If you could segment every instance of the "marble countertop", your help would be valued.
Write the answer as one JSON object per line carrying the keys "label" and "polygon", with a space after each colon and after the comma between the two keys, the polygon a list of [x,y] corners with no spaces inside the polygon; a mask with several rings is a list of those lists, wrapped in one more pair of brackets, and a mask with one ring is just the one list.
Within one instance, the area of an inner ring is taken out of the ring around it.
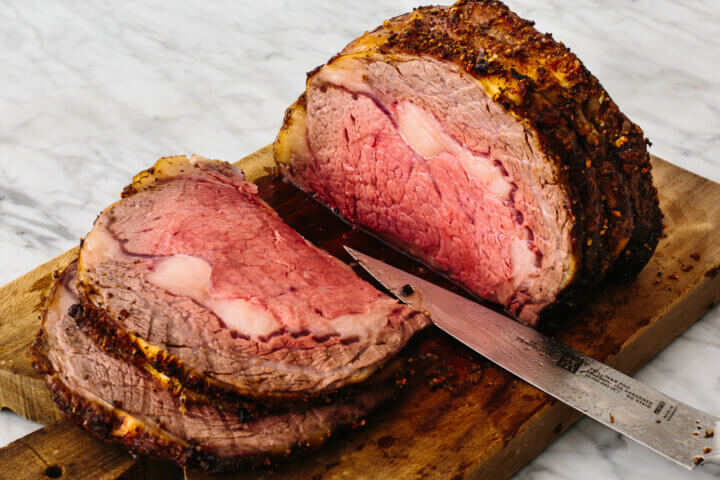
{"label": "marble countertop", "polygon": [[[358,1],[274,0],[251,2],[65,2],[50,0],[43,2],[0,2],[0,284],[5,283],[77,244],[101,209],[115,200],[131,176],[165,155],[195,153],[232,162],[273,141],[285,109],[303,88],[305,72],[322,63],[353,38],[387,18],[428,1],[393,0]],[[720,3],[715,0],[677,2],[672,0],[507,0],[511,7],[572,48],[601,81],[624,112],[642,127],[653,142],[652,153],[709,178],[720,181]],[[718,470],[707,466],[691,474],[586,418],[572,428],[515,477],[521,479],[646,479],[717,478]],[[638,379],[692,405],[720,416],[720,308],[713,309],[637,374]],[[0,412],[0,446],[38,427],[8,412]]]}

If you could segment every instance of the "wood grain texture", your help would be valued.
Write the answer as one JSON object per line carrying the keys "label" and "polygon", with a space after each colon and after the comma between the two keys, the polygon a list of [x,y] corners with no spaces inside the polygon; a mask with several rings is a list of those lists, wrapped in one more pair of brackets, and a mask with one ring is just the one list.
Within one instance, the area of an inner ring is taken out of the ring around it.
{"label": "wood grain texture", "polygon": [[0,408],[7,408],[28,419],[39,423],[48,424],[60,418],[60,414],[52,402],[43,381],[36,376],[29,359],[29,346],[33,339],[39,325],[39,317],[44,301],[48,294],[56,272],[64,268],[77,256],[78,248],[74,248],[6,285],[0,289]]}
{"label": "wood grain texture", "polygon": [[128,454],[101,441],[88,434],[75,425],[65,420],[58,420],[0,449],[0,480],[45,480],[55,478],[70,480],[176,480],[183,477],[181,469],[174,464],[146,459],[136,460]]}
{"label": "wood grain texture", "polygon": [[46,480],[50,478],[58,478],[84,480],[115,480],[132,468],[135,462],[130,455],[106,444],[90,435],[85,434],[80,428],[63,419],[52,423],[0,449],[0,478],[18,480]]}
{"label": "wood grain texture", "polygon": [[[342,433],[320,451],[269,472],[242,473],[218,478],[235,479],[266,478],[505,478],[521,467],[580,417],[576,412],[489,363],[435,329],[422,336],[416,361],[417,374],[397,400],[370,417],[364,428]],[[658,159],[653,159],[654,173],[666,217],[667,233],[650,263],[632,284],[614,284],[599,290],[594,300],[563,327],[556,337],[568,345],[631,374],[720,300],[720,242],[715,233],[720,227],[720,186]],[[27,349],[37,329],[39,309],[51,283],[53,272],[70,262],[77,250],[72,250],[0,289],[0,404],[34,420],[46,423],[58,417],[40,380],[35,376],[27,359]],[[278,211],[282,218],[309,240],[349,262],[341,246],[348,245],[445,286],[449,283],[369,236],[353,228],[281,179],[266,175],[273,164],[271,149],[267,147],[238,162],[250,180],[257,180],[261,195]],[[198,480],[208,476],[197,472],[185,472],[188,479]],[[88,436],[75,428],[78,443]]]}

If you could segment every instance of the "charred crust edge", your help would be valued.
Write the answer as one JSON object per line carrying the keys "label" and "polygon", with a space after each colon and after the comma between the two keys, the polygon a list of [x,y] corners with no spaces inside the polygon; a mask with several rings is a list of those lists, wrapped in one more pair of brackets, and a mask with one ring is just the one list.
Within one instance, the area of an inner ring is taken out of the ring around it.
{"label": "charred crust edge", "polygon": [[[461,0],[451,7],[420,7],[409,13],[391,19],[352,42],[341,52],[330,59],[328,64],[346,55],[378,53],[385,56],[422,55],[455,64],[481,82],[497,80],[500,87],[493,99],[522,122],[526,129],[534,133],[547,157],[554,162],[558,182],[567,191],[574,222],[572,233],[572,253],[576,266],[574,277],[542,313],[538,325],[548,331],[557,326],[559,316],[575,311],[592,293],[593,288],[610,279],[632,279],[646,264],[654,252],[663,231],[663,215],[660,210],[657,191],[653,184],[650,159],[643,131],[623,114],[598,81],[566,46],[534,28],[534,22],[520,18],[501,2],[493,0]],[[320,69],[316,69],[309,73],[309,82]]]}

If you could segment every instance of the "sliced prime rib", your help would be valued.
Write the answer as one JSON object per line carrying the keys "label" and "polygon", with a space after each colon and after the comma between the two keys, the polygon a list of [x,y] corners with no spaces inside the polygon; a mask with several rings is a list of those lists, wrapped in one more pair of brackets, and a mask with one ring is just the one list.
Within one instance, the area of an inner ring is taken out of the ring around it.
{"label": "sliced prime rib", "polygon": [[349,44],[343,51],[308,75],[306,91],[288,111],[273,149],[285,176],[351,222],[373,232],[490,301],[499,303],[523,322],[538,327],[560,310],[577,305],[598,283],[608,276],[631,278],[648,262],[662,232],[662,217],[653,180],[643,131],[622,114],[598,81],[568,49],[496,1],[467,0],[450,7],[425,7],[392,19]]}
{"label": "sliced prime rib", "polygon": [[348,387],[386,375],[382,367],[397,355],[413,335],[428,324],[428,319],[383,294],[357,276],[350,267],[305,240],[281,220],[275,212],[256,195],[256,186],[245,181],[240,170],[228,164],[199,158],[171,157],[159,160],[153,168],[137,176],[124,193],[124,198],[102,212],[81,246],[78,269],[79,288],[84,309],[76,321],[102,348],[118,357],[151,365],[161,375],[215,399],[227,394],[284,405],[290,400],[326,399]]}
{"label": "sliced prime rib", "polygon": [[391,395],[392,387],[388,385],[368,391],[342,403],[317,407],[306,410],[269,415],[249,422],[242,421],[234,414],[209,405],[183,403],[182,398],[159,386],[153,376],[131,364],[107,355],[78,328],[71,315],[76,315],[80,308],[76,285],[76,264],[72,263],[58,279],[48,301],[40,332],[32,349],[34,366],[46,381],[58,406],[70,419],[99,436],[122,445],[134,453],[173,460],[184,466],[199,467],[209,471],[232,470],[242,467],[262,465],[320,445],[340,426],[353,423]]}

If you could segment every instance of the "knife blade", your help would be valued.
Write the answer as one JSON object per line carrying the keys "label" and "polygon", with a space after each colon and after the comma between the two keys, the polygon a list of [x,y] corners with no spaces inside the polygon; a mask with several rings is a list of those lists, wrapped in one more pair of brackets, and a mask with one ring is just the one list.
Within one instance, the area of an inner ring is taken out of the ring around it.
{"label": "knife blade", "polygon": [[402,302],[430,317],[435,325],[481,355],[539,389],[612,429],[640,443],[690,470],[702,463],[714,463],[720,465],[720,419],[682,403],[643,384],[628,376],[510,318],[470,300],[350,248],[346,246],[346,250],[363,268]]}

